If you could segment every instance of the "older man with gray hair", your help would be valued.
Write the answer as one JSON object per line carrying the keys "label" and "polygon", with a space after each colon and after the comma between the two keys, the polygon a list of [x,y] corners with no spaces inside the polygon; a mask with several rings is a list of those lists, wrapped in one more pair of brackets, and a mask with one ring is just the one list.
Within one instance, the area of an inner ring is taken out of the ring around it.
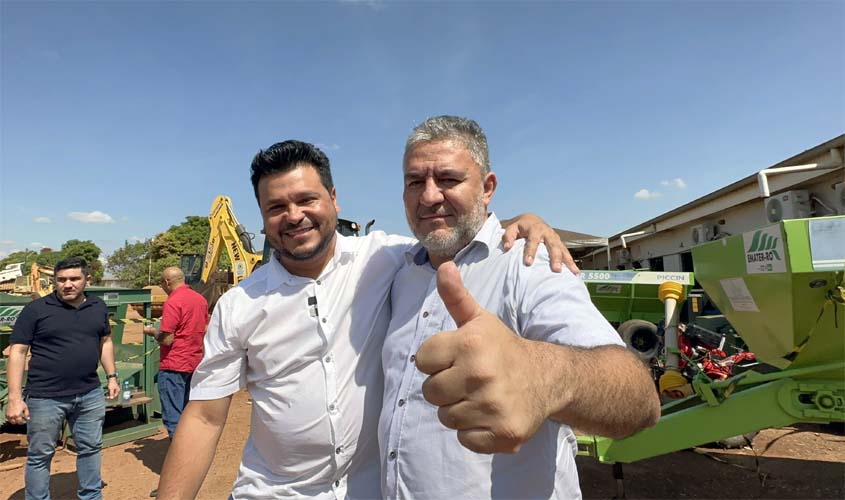
{"label": "older man with gray hair", "polygon": [[[405,209],[408,222],[419,243],[406,252],[405,263],[396,276],[391,294],[392,315],[383,349],[385,388],[379,427],[383,495],[388,498],[572,498],[581,497],[574,459],[578,448],[571,428],[612,437],[622,437],[655,423],[659,415],[659,399],[646,369],[624,346],[618,335],[592,304],[583,283],[570,272],[552,273],[547,265],[523,266],[517,252],[504,252],[498,218],[487,211],[497,185],[496,175],[490,171],[486,135],[473,120],[441,115],[418,125],[407,140],[403,164]],[[547,263],[548,255],[541,246],[535,259]]]}

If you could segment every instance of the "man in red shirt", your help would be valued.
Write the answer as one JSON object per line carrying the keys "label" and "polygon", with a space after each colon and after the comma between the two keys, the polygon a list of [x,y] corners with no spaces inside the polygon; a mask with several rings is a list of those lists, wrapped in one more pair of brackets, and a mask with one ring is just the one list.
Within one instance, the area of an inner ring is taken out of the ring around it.
{"label": "man in red shirt", "polygon": [[159,328],[146,327],[143,332],[154,337],[160,346],[160,364],[157,382],[162,408],[162,418],[170,438],[172,439],[182,412],[189,399],[191,377],[203,356],[203,342],[208,316],[208,305],[205,298],[185,284],[184,273],[177,267],[168,267],[162,273],[161,286],[168,295],[163,307],[162,319]]}

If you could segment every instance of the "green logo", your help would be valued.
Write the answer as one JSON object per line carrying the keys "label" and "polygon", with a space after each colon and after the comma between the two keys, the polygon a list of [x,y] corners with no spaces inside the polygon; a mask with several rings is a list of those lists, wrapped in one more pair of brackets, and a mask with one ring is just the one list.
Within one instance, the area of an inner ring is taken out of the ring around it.
{"label": "green logo", "polygon": [[774,256],[777,260],[782,260],[775,249],[778,242],[778,238],[764,233],[763,230],[757,230],[754,234],[750,245],[746,253],[762,252],[767,251],[771,251]]}

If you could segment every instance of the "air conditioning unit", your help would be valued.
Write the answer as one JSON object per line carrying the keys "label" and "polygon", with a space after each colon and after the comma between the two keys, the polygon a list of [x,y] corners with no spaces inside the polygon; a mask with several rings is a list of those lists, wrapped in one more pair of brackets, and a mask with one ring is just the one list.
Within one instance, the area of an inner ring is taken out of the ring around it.
{"label": "air conditioning unit", "polygon": [[797,219],[810,217],[811,210],[809,194],[807,190],[792,190],[774,195],[764,200],[766,220],[770,223],[775,223],[787,219]]}
{"label": "air conditioning unit", "polygon": [[630,251],[627,249],[623,248],[618,251],[618,260],[620,264],[626,264],[630,263],[631,258]]}
{"label": "air conditioning unit", "polygon": [[845,215],[845,182],[841,182],[837,184],[836,183],[835,188],[834,205],[839,215]]}
{"label": "air conditioning unit", "polygon": [[698,224],[690,228],[690,236],[693,245],[698,245],[702,243],[705,243],[713,239],[716,235],[716,224]]}

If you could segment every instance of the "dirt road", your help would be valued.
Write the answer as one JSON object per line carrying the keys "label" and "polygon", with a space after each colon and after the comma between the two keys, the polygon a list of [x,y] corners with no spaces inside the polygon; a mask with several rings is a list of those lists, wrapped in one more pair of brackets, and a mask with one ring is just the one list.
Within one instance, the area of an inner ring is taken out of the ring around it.
{"label": "dirt road", "polygon": [[[662,499],[666,498],[819,499],[845,498],[845,436],[833,432],[830,427],[803,426],[763,431],[754,439],[752,449],[734,450],[698,449],[676,453],[624,466],[626,498]],[[103,494],[109,499],[144,499],[156,485],[168,443],[163,430],[155,436],[106,449],[103,454],[103,479],[107,484]],[[238,393],[233,402],[229,420],[216,453],[213,466],[198,496],[202,499],[226,499],[236,473],[243,444],[246,439],[251,408],[245,393]],[[584,498],[611,498],[617,493],[610,466],[580,456],[578,462]],[[53,461],[51,487],[54,500],[74,498],[76,489],[75,456],[60,450]],[[0,469],[23,463],[25,455],[25,436],[12,433],[0,434]],[[23,467],[0,472],[0,498],[23,499]]]}

